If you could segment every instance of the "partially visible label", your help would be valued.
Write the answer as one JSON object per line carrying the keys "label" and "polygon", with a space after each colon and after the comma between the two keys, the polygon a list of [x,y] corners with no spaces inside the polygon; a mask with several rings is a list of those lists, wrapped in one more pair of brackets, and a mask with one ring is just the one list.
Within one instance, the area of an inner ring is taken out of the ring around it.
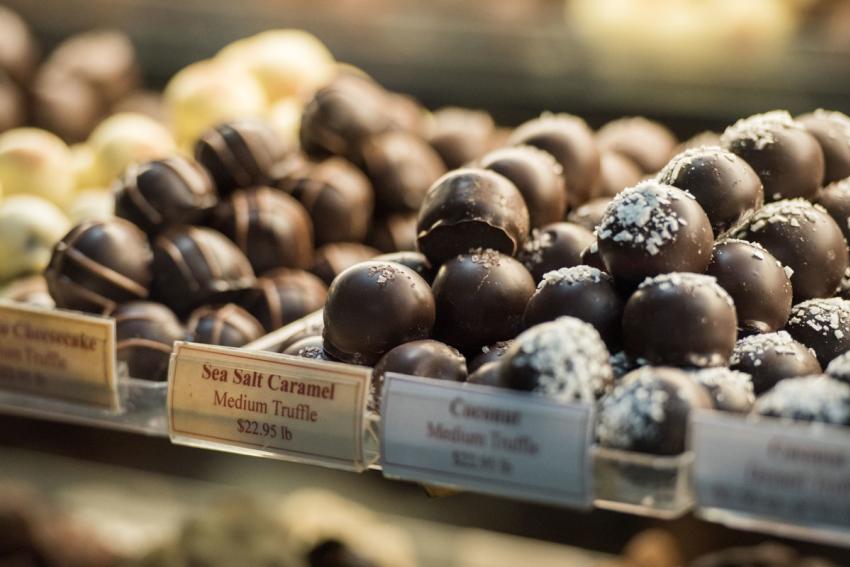
{"label": "partially visible label", "polygon": [[786,423],[775,419],[764,419],[754,422],[742,417],[714,412],[694,412],[691,427],[691,441],[695,454],[694,474],[698,502],[701,507],[731,510],[774,519],[794,524],[814,524],[850,528],[850,430],[830,426]]}
{"label": "partially visible label", "polygon": [[383,474],[388,477],[448,486],[497,495],[577,507],[589,507],[592,503],[592,487],[589,454],[593,413],[592,405],[559,404],[536,395],[473,385],[390,374],[386,377],[382,397],[382,416],[381,429]]}
{"label": "partially visible label", "polygon": [[177,342],[171,360],[168,397],[170,436],[175,443],[206,446],[233,452],[252,451],[282,458],[355,470],[364,470],[363,442],[365,399],[370,373],[368,368],[312,360],[264,352],[250,352],[241,349]]}
{"label": "partially visible label", "polygon": [[118,408],[115,353],[115,322],[109,319],[3,301],[0,305],[0,388],[113,410]]}

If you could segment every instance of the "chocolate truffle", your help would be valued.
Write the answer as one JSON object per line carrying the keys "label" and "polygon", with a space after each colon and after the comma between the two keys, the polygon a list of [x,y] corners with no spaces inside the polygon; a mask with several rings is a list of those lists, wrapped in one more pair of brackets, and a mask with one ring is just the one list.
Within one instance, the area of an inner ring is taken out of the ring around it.
{"label": "chocolate truffle", "polygon": [[715,409],[726,412],[741,413],[748,413],[752,407],[755,397],[752,378],[748,374],[723,367],[696,370],[689,373],[699,384],[706,388],[714,403]]}
{"label": "chocolate truffle", "polygon": [[582,119],[568,114],[547,114],[521,125],[514,131],[509,140],[510,145],[530,145],[548,152],[561,164],[566,184],[568,204],[571,207],[579,206],[590,199],[598,183],[600,171],[600,157],[592,131]]}
{"label": "chocolate truffle", "polygon": [[599,252],[598,241],[596,239],[581,253],[581,265],[585,265],[599,269],[599,270],[607,273],[607,268],[605,265]]}
{"label": "chocolate truffle", "polygon": [[721,143],[721,136],[719,133],[709,130],[705,130],[694,135],[681,143],[677,149],[677,153],[683,152],[692,148],[698,148],[704,146],[719,146]]}
{"label": "chocolate truffle", "polygon": [[834,182],[821,189],[815,200],[818,205],[822,206],[833,219],[841,230],[846,241],[850,242],[850,178]]}
{"label": "chocolate truffle", "polygon": [[320,313],[318,317],[312,316],[303,321],[299,322],[297,331],[293,333],[288,337],[281,341],[277,346],[277,352],[283,353],[291,346],[303,339],[313,337],[317,337],[321,338],[324,326]]}
{"label": "chocolate truffle", "polygon": [[755,414],[798,421],[815,422],[836,425],[850,425],[850,385],[825,375],[811,375],[783,380],[772,389],[757,399],[753,410]]}
{"label": "chocolate truffle", "polygon": [[523,314],[527,303],[534,291],[534,281],[528,272],[518,261],[493,250],[475,250],[468,254],[460,255],[445,263],[438,272],[433,284],[433,289],[437,312],[436,337],[464,352],[468,352],[496,342],[513,338],[521,331]]}
{"label": "chocolate truffle", "polygon": [[285,151],[283,144],[271,127],[262,122],[250,120],[239,120],[220,125],[208,131],[200,137],[195,146],[195,159],[209,171],[218,191],[222,196],[227,195],[236,189],[268,184],[272,181],[271,176],[272,167],[284,157]]}
{"label": "chocolate truffle", "polygon": [[310,271],[322,280],[326,285],[330,285],[339,273],[354,265],[379,255],[379,251],[363,244],[351,242],[336,242],[323,245],[314,252],[314,261]]}
{"label": "chocolate truffle", "polygon": [[813,197],[820,187],[824,178],[824,155],[818,142],[800,123],[795,121],[786,111],[774,111],[742,119],[726,129],[721,138],[723,147],[745,160],[759,176],[763,184],[765,199],[771,201],[800,197]]}
{"label": "chocolate truffle", "polygon": [[838,356],[831,361],[826,368],[825,373],[837,380],[850,384],[850,352],[848,352]]}
{"label": "chocolate truffle", "polygon": [[244,296],[255,283],[254,273],[248,260],[236,246],[222,234],[212,229],[190,226],[184,226],[171,229],[158,236],[154,242],[154,296],[167,305],[180,316],[201,305],[221,301],[237,300]]}
{"label": "chocolate truffle", "polygon": [[570,316],[591,324],[600,335],[610,349],[615,351],[619,348],[621,340],[621,325],[624,303],[614,284],[613,278],[597,269],[587,266],[576,266],[569,268],[564,268],[546,273],[526,306],[523,322],[526,328],[564,316]]}
{"label": "chocolate truffle", "polygon": [[324,343],[321,336],[317,335],[303,338],[291,344],[285,349],[281,351],[284,354],[316,360],[329,361],[336,361],[327,352],[324,348]]}
{"label": "chocolate truffle", "polygon": [[210,224],[229,238],[243,251],[258,274],[276,268],[309,268],[313,259],[313,225],[307,212],[298,201],[283,192],[267,187],[258,187],[234,192],[213,211]]}
{"label": "chocolate truffle", "polygon": [[747,215],[763,206],[764,197],[762,183],[758,176],[746,162],[734,154],[716,146],[691,149],[677,155],[658,173],[657,180],[661,183],[673,186],[691,193],[707,214],[716,235],[726,232]]}
{"label": "chocolate truffle", "polygon": [[412,134],[402,131],[392,131],[370,137],[360,146],[360,162],[374,189],[377,210],[384,212],[414,212],[418,210],[428,189],[446,170],[440,157],[424,140]]}
{"label": "chocolate truffle", "polygon": [[592,403],[611,389],[613,376],[609,361],[609,353],[599,335],[592,326],[572,317],[561,317],[555,320],[537,325],[521,333],[507,350],[499,363],[505,381],[511,389],[534,392],[558,401]]}
{"label": "chocolate truffle", "polygon": [[633,359],[624,351],[620,351],[610,355],[609,362],[612,368],[613,376],[615,380],[619,380],[631,371],[643,366]]}
{"label": "chocolate truffle", "polygon": [[768,204],[750,217],[732,233],[734,237],[759,243],[778,260],[793,271],[791,280],[795,302],[818,297],[828,297],[834,294],[848,265],[847,245],[840,229],[831,217],[822,208],[802,199],[795,199]]}
{"label": "chocolate truffle", "polygon": [[15,12],[8,8],[0,5],[0,68],[7,73],[20,85],[27,85],[38,63],[39,55],[39,48],[26,22]]}
{"label": "chocolate truffle", "polygon": [[468,368],[471,373],[488,363],[498,361],[504,354],[513,342],[512,340],[496,342],[492,345],[483,346],[478,353],[474,355],[468,363]]}
{"label": "chocolate truffle", "polygon": [[792,338],[785,330],[744,337],[737,342],[730,359],[730,368],[749,374],[752,378],[755,394],[759,395],[769,390],[779,381],[787,378],[820,373],[822,368],[812,350]]}
{"label": "chocolate truffle", "polygon": [[826,185],[845,178],[850,177],[850,117],[841,112],[818,109],[811,113],[802,115],[796,118],[816,140],[820,145],[824,155],[824,173],[823,184]]}
{"label": "chocolate truffle", "polygon": [[118,182],[115,193],[115,215],[133,222],[148,234],[153,235],[171,226],[196,222],[217,203],[218,199],[210,177],[202,167],[192,160],[177,156],[169,158],[130,166]]}
{"label": "chocolate truffle", "polygon": [[331,285],[323,313],[325,349],[334,357],[345,362],[357,364],[373,365],[387,352],[396,346],[411,341],[429,338],[435,322],[435,301],[428,284],[416,272],[405,266],[388,262],[368,261],[354,265],[338,275]]}
{"label": "chocolate truffle", "polygon": [[568,222],[557,222],[532,231],[531,236],[518,254],[518,259],[522,262],[532,275],[536,282],[540,282],[545,274],[551,271],[582,264],[582,252],[595,241],[593,233],[580,225]]}
{"label": "chocolate truffle", "polygon": [[36,195],[22,194],[13,194],[0,202],[0,283],[20,276],[43,272],[49,263],[57,242],[61,240],[74,225],[56,205]]}
{"label": "chocolate truffle", "polygon": [[609,205],[596,231],[600,254],[608,272],[621,284],[627,287],[634,287],[647,277],[675,271],[702,273],[710,262],[713,243],[713,235],[708,217],[692,195],[679,189],[652,181],[646,181],[617,195]]}
{"label": "chocolate truffle", "polygon": [[158,303],[143,301],[134,301],[119,306],[110,314],[116,324],[116,353],[118,361],[126,363],[130,377],[155,381],[163,381],[167,380],[170,357],[174,342],[186,338],[185,331],[173,312],[165,306]]}
{"label": "chocolate truffle", "polygon": [[375,257],[376,260],[392,262],[404,265],[412,269],[431,285],[436,274],[436,271],[425,256],[418,252],[413,252],[404,251],[380,255]]}
{"label": "chocolate truffle", "polygon": [[93,170],[92,175],[98,182],[98,186],[108,187],[132,164],[170,157],[176,153],[175,142],[168,128],[164,125],[146,116],[139,114],[123,113],[110,116],[98,124],[87,140],[87,146],[92,150]]}
{"label": "chocolate truffle", "polygon": [[77,225],[55,246],[51,260],[45,271],[48,288],[58,307],[100,313],[110,311],[118,304],[134,300],[146,299],[149,294],[152,278],[152,254],[144,233],[132,224],[122,219],[113,219],[106,221],[89,221]]}
{"label": "chocolate truffle", "polygon": [[412,133],[421,138],[425,138],[427,125],[429,117],[429,113],[415,97],[404,93],[388,92],[387,105],[384,110],[389,117],[392,125],[391,128],[395,130],[401,130]]}
{"label": "chocolate truffle", "polygon": [[341,158],[330,158],[317,163],[306,163],[293,167],[284,175],[275,181],[275,186],[287,192],[300,201],[306,209],[313,221],[316,243],[320,245],[331,242],[350,241],[354,242],[361,241],[366,237],[372,216],[374,198],[372,188],[366,176],[349,162]]}
{"label": "chocolate truffle", "polygon": [[506,380],[507,376],[502,372],[500,363],[496,361],[492,361],[484,364],[471,373],[467,379],[467,383],[472,384],[508,389],[509,385]]}
{"label": "chocolate truffle", "polygon": [[593,199],[570,212],[567,217],[568,221],[579,225],[590,231],[594,231],[601,222],[608,205],[612,199],[608,197],[602,197]]}
{"label": "chocolate truffle", "polygon": [[401,251],[415,251],[417,244],[417,213],[403,213],[401,214],[393,214],[373,220],[366,239],[366,243],[385,253],[389,253]]}
{"label": "chocolate truffle", "polygon": [[692,410],[713,408],[712,400],[706,389],[691,379],[687,372],[674,368],[645,366],[625,375],[612,392],[600,401],[597,417],[596,435],[600,446],[616,449],[662,455],[676,455],[685,452],[689,415]]}
{"label": "chocolate truffle", "polygon": [[0,69],[0,133],[20,126],[25,122],[27,113],[26,102],[23,91]]}
{"label": "chocolate truffle", "polygon": [[417,229],[419,250],[436,266],[457,255],[466,253],[475,248],[489,248],[513,256],[528,236],[529,224],[528,210],[521,195],[513,183],[499,174],[483,169],[467,168],[450,172],[435,182],[428,192],[419,213]]}
{"label": "chocolate truffle", "polygon": [[226,304],[219,306],[203,306],[192,312],[187,323],[188,333],[192,341],[205,344],[234,347],[240,347],[261,337],[264,333],[262,325],[249,313],[242,308],[234,304]]}
{"label": "chocolate truffle", "polygon": [[626,303],[623,319],[623,334],[626,353],[636,359],[644,359],[653,364],[702,368],[726,365],[735,346],[737,331],[737,321],[733,300],[713,277],[689,273],[671,273],[648,279],[642,283]]}
{"label": "chocolate truffle", "polygon": [[497,149],[484,156],[479,163],[480,167],[500,174],[512,182],[522,195],[528,209],[531,228],[535,228],[563,220],[566,209],[566,194],[561,165],[548,153],[532,146],[518,146]]}
{"label": "chocolate truffle", "polygon": [[427,339],[405,343],[390,350],[378,361],[373,370],[370,386],[370,397],[368,407],[373,411],[380,411],[380,403],[385,374],[390,372],[414,376],[457,382],[464,382],[467,377],[467,368],[465,359],[456,349],[438,341]]}
{"label": "chocolate truffle", "polygon": [[715,244],[712,260],[705,273],[716,278],[718,284],[728,292],[735,304],[740,334],[766,333],[782,329],[787,321],[792,302],[792,288],[788,271],[768,252],[759,244],[742,240],[726,239]]}
{"label": "chocolate truffle", "polygon": [[830,361],[839,355],[850,350],[850,302],[840,298],[817,298],[798,303],[792,307],[786,328],[789,334],[796,340],[813,349],[822,367],[826,367]]}
{"label": "chocolate truffle", "polygon": [[658,172],[672,156],[678,141],[671,131],[660,123],[641,117],[626,117],[609,122],[599,129],[596,135],[596,142],[601,151],[617,152],[627,157],[640,167],[643,173],[648,174]]}
{"label": "chocolate truffle", "polygon": [[280,328],[320,309],[324,304],[328,288],[317,276],[304,271],[292,269],[280,269],[269,272],[258,278],[254,288],[254,293],[247,297],[242,305],[261,323],[267,333]]}
{"label": "chocolate truffle", "polygon": [[490,148],[490,141],[495,129],[495,125],[491,116],[483,111],[454,107],[446,107],[433,112],[431,124],[427,138],[429,143],[441,157],[447,169],[455,169],[463,167],[485,154]]}
{"label": "chocolate truffle", "polygon": [[630,159],[619,153],[611,151],[602,151],[600,155],[600,173],[598,184],[593,193],[599,197],[612,197],[627,188],[636,185],[643,179],[644,175],[640,168]]}

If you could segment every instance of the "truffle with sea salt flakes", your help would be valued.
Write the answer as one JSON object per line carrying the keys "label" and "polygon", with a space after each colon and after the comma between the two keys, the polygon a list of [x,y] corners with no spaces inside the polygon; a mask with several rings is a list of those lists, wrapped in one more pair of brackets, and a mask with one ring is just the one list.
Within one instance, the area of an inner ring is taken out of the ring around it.
{"label": "truffle with sea salt flakes", "polygon": [[284,354],[316,360],[331,361],[337,360],[330,355],[324,348],[324,341],[320,335],[315,335],[302,338],[291,344],[281,351]]}
{"label": "truffle with sea salt flakes", "polygon": [[517,255],[518,260],[523,263],[532,275],[536,282],[540,282],[545,274],[551,271],[578,265],[582,263],[581,253],[594,241],[593,235],[589,230],[577,224],[569,222],[557,222],[532,231],[531,235]]}
{"label": "truffle with sea salt flakes", "polygon": [[820,145],[824,155],[825,170],[823,183],[828,184],[850,176],[850,117],[841,112],[818,109],[813,112],[798,116],[797,121],[802,124],[811,135],[815,137]]}
{"label": "truffle with sea salt flakes", "polygon": [[815,352],[822,367],[826,367],[832,359],[850,350],[850,302],[840,298],[831,298],[827,299],[814,299],[802,302],[792,307],[786,330],[793,338],[810,348]]}
{"label": "truffle with sea salt flakes", "polygon": [[755,414],[792,420],[823,423],[837,425],[850,425],[850,385],[825,375],[820,374],[786,379],[779,383],[772,389],[757,399],[753,409]]}
{"label": "truffle with sea salt flakes", "polygon": [[596,135],[596,140],[600,150],[616,152],[627,157],[639,166],[644,173],[648,174],[658,172],[670,158],[673,153],[678,142],[672,132],[660,123],[638,116],[620,118],[609,122],[600,128]]}
{"label": "truffle with sea salt flakes", "polygon": [[601,222],[605,211],[612,198],[607,197],[600,197],[591,200],[570,212],[567,217],[568,221],[582,226],[592,232]]}
{"label": "truffle with sea salt flakes", "polygon": [[513,340],[506,341],[500,341],[490,345],[483,346],[478,353],[471,357],[468,363],[468,369],[470,374],[486,364],[497,361],[501,358],[513,342]]}
{"label": "truffle with sea salt flakes", "polygon": [[748,374],[723,367],[696,370],[689,374],[701,385],[706,388],[714,403],[715,408],[721,411],[737,413],[746,413],[750,411],[755,400],[755,396],[752,379]]}
{"label": "truffle with sea salt flakes", "polygon": [[846,240],[850,243],[850,178],[846,178],[829,184],[820,191],[814,201],[826,210],[840,228]]}
{"label": "truffle with sea salt flakes", "polygon": [[755,394],[759,395],[770,389],[781,380],[793,377],[821,373],[821,367],[814,353],[803,344],[795,340],[785,330],[776,332],[752,335],[740,339],[736,344],[730,360],[730,368],[751,375]]}

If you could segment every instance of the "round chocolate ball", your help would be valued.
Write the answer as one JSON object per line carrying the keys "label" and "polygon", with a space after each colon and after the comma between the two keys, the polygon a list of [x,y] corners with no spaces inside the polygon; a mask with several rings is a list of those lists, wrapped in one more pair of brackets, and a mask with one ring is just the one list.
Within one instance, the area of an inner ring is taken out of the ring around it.
{"label": "round chocolate ball", "polygon": [[621,284],[627,287],[634,287],[646,278],[669,272],[703,272],[710,262],[714,240],[709,220],[704,211],[692,195],[677,188],[651,181],[646,181],[617,195],[609,205],[596,232],[600,254],[608,272]]}
{"label": "round chocolate ball", "polygon": [[745,161],[734,154],[719,147],[714,146],[690,149],[675,156],[659,173],[657,177],[659,182],[690,192],[703,208],[711,222],[715,235],[725,232],[734,226],[743,218],[763,206],[764,196],[761,179]]}
{"label": "round chocolate ball", "polygon": [[472,384],[508,389],[509,385],[506,381],[507,376],[502,372],[500,363],[496,361],[492,361],[484,364],[471,373],[467,379],[467,383]]}
{"label": "round chocolate ball", "polygon": [[841,112],[818,109],[813,112],[799,116],[796,120],[817,140],[824,154],[824,185],[850,177],[850,117]]}
{"label": "round chocolate ball", "polygon": [[820,373],[821,367],[814,353],[807,347],[794,339],[785,331],[746,336],[737,342],[730,359],[730,368],[751,375],[755,394],[759,395],[770,389],[778,382],[787,378]]}
{"label": "round chocolate ball", "polygon": [[527,237],[529,228],[528,211],[522,196],[514,185],[505,177],[488,170],[468,168],[453,171],[442,177],[429,189],[419,213],[417,228],[419,249],[434,265],[438,265],[460,254],[465,254],[475,248],[489,248],[511,256],[516,253]]}
{"label": "round chocolate ball", "polygon": [[180,316],[203,304],[232,300],[237,301],[245,296],[256,282],[254,273],[248,260],[236,245],[219,232],[206,228],[190,226],[174,227],[161,234],[154,242],[154,296],[167,305]]}
{"label": "round chocolate ball", "polygon": [[571,317],[562,317],[555,320],[537,325],[525,331],[516,338],[499,362],[505,381],[511,389],[534,392],[559,401],[593,403],[611,389],[613,376],[609,361],[609,353],[603,341],[593,326]]}
{"label": "round chocolate ball", "polygon": [[536,282],[540,282],[546,273],[563,268],[580,265],[582,261],[582,254],[594,241],[593,233],[578,224],[567,222],[558,222],[532,231],[531,236],[520,251],[517,257],[525,266],[533,276]]}
{"label": "round chocolate ball", "polygon": [[546,273],[526,306],[523,320],[526,328],[564,316],[570,316],[591,324],[604,340],[609,349],[615,351],[619,348],[621,340],[621,325],[624,303],[614,284],[613,278],[595,268],[581,265],[557,270]]}
{"label": "round chocolate ball", "polygon": [[469,360],[468,365],[469,372],[473,372],[480,368],[486,364],[497,361],[501,358],[513,342],[512,340],[495,342],[493,345],[485,345]]}
{"label": "round chocolate ball", "polygon": [[272,180],[271,173],[273,166],[285,156],[285,147],[273,129],[265,123],[252,120],[239,120],[220,125],[208,131],[200,137],[195,146],[195,159],[209,171],[219,193],[223,196],[229,194],[236,189],[269,184]]}
{"label": "round chocolate ball", "polygon": [[650,174],[659,171],[672,156],[678,141],[671,131],[660,123],[641,117],[626,117],[609,122],[599,129],[596,135],[596,141],[600,151],[614,152],[624,155],[640,167],[643,173]]}
{"label": "round chocolate ball", "polygon": [[311,337],[321,337],[324,326],[322,316],[308,318],[304,321],[298,323],[297,328],[280,342],[276,347],[277,352],[283,353],[291,346],[303,339]]}
{"label": "round chocolate ball", "polygon": [[289,345],[281,351],[284,354],[290,355],[302,358],[325,361],[335,361],[337,360],[330,356],[324,348],[324,342],[320,334],[303,338]]}
{"label": "round chocolate ball", "polygon": [[54,65],[46,64],[40,69],[33,82],[31,89],[31,105],[30,112],[32,120],[36,125],[54,133],[69,143],[81,142],[87,139],[96,126],[105,116],[108,110],[106,104],[93,85],[63,69]]}
{"label": "round chocolate ball", "polygon": [[427,137],[429,143],[441,157],[447,169],[455,169],[463,167],[485,154],[490,149],[491,139],[495,129],[494,121],[490,115],[483,111],[454,107],[447,107],[439,109],[433,113],[431,123]]}
{"label": "round chocolate ball", "polygon": [[465,353],[499,341],[513,338],[522,330],[522,317],[527,303],[536,288],[529,272],[518,261],[493,250],[476,250],[471,253],[460,255],[445,263],[438,272],[433,284],[433,289],[437,312],[436,337]]}
{"label": "round chocolate ball", "polygon": [[369,230],[366,240],[367,244],[385,253],[389,253],[401,251],[415,251],[417,246],[417,213],[400,213],[374,219]]}
{"label": "round chocolate ball", "polygon": [[334,242],[319,247],[314,254],[314,261],[310,271],[322,280],[326,285],[330,285],[337,275],[346,269],[356,264],[377,256],[380,254],[378,250],[356,242]]}
{"label": "round chocolate ball", "polygon": [[110,314],[116,325],[116,355],[118,361],[126,363],[130,377],[155,381],[163,381],[167,379],[170,358],[174,342],[186,339],[186,332],[173,312],[162,304],[144,301],[133,301],[119,306]]}
{"label": "round chocolate ball", "polygon": [[601,151],[600,156],[600,173],[598,183],[593,193],[596,197],[613,197],[625,189],[639,183],[643,179],[644,174],[640,167],[627,157],[617,152],[611,151]]}
{"label": "round chocolate ball", "polygon": [[819,362],[822,367],[826,367],[831,360],[850,349],[850,302],[840,298],[817,298],[798,303],[792,307],[786,329],[794,339],[814,350]]}
{"label": "round chocolate ball", "polygon": [[625,375],[611,393],[600,401],[597,417],[596,433],[599,445],[609,448],[662,455],[678,455],[686,450],[686,436],[690,411],[697,409],[712,409],[714,405],[706,389],[694,381],[685,371],[673,368],[645,366]]}
{"label": "round chocolate ball", "polygon": [[742,372],[723,367],[697,369],[689,373],[699,384],[706,388],[714,403],[714,408],[721,411],[737,413],[749,413],[755,400],[755,396],[752,377]]}
{"label": "round chocolate ball", "polygon": [[586,248],[582,251],[581,258],[581,265],[585,265],[599,269],[599,270],[607,273],[607,268],[605,265],[599,252],[598,242],[595,238],[594,241]]}
{"label": "round chocolate ball", "polygon": [[734,301],[740,334],[747,334],[773,332],[783,328],[788,318],[792,303],[792,288],[788,270],[758,243],[728,238],[715,244],[712,260],[705,273],[716,278],[718,284],[726,290]]}
{"label": "round chocolate ball", "polygon": [[265,274],[258,279],[254,287],[254,293],[247,297],[243,305],[263,326],[267,332],[271,332],[321,309],[326,299],[327,287],[318,277],[308,272],[292,269],[280,269]]}
{"label": "round chocolate ball", "polygon": [[633,358],[646,360],[651,364],[701,368],[727,365],[736,342],[737,330],[737,320],[733,300],[713,277],[689,273],[671,273],[648,279],[642,283],[626,303],[623,319],[623,332],[625,351]]}
{"label": "round chocolate ball", "polygon": [[824,155],[818,142],[809,132],[786,111],[773,111],[742,119],[726,129],[721,138],[723,147],[740,157],[750,165],[763,182],[765,200],[770,201],[800,197],[813,197],[824,180]]}
{"label": "round chocolate ball", "polygon": [[850,385],[825,375],[820,374],[786,379],[780,382],[772,389],[757,399],[753,410],[755,414],[797,421],[814,422],[836,425],[850,425]]}
{"label": "round chocolate ball", "polygon": [[219,306],[202,306],[191,313],[187,325],[188,333],[193,342],[214,345],[234,347],[240,347],[261,337],[265,333],[262,325],[249,313],[242,308],[234,304],[226,304]]}
{"label": "round chocolate ball", "polygon": [[180,224],[189,224],[199,221],[218,201],[211,179],[205,170],[193,160],[177,156],[161,160],[131,165],[120,179],[115,190],[115,215],[133,222],[148,234],[153,235],[169,227]]}
{"label": "round chocolate ball", "polygon": [[544,114],[538,118],[522,124],[514,131],[509,139],[510,145],[530,145],[548,152],[561,164],[566,185],[568,206],[575,207],[582,204],[591,198],[599,180],[600,170],[600,158],[593,132],[581,118],[567,114]]}
{"label": "round chocolate ball", "polygon": [[503,176],[512,182],[522,195],[528,209],[531,228],[535,228],[563,220],[566,209],[566,194],[561,165],[548,153],[532,146],[517,146],[498,149],[485,155],[478,164],[482,168],[491,170]]}
{"label": "round chocolate ball", "polygon": [[818,194],[815,201],[818,205],[822,206],[833,219],[841,230],[846,241],[850,242],[850,178],[831,183],[822,189]]}
{"label": "round chocolate ball", "polygon": [[791,280],[795,302],[818,297],[828,297],[834,294],[848,265],[848,249],[842,233],[836,222],[821,208],[802,199],[795,199],[768,204],[746,220],[741,226],[733,231],[732,236],[745,240],[757,242],[785,266],[792,270]]}
{"label": "round chocolate ball", "polygon": [[354,265],[338,275],[330,286],[323,313],[325,349],[334,357],[342,361],[356,364],[373,365],[388,351],[400,344],[430,337],[435,322],[435,301],[428,284],[414,271],[402,265],[389,262],[369,261]]}
{"label": "round chocolate ball", "polygon": [[425,256],[418,252],[413,252],[404,251],[379,255],[374,258],[377,260],[398,263],[412,269],[431,285],[436,274],[436,271]]}
{"label": "round chocolate ball", "polygon": [[55,246],[50,262],[44,273],[50,294],[58,307],[100,313],[111,311],[116,305],[130,301],[146,299],[149,295],[152,279],[152,254],[144,233],[134,225],[122,219],[112,219],[104,221],[87,221],[76,226]]}
{"label": "round chocolate ball", "polygon": [[280,191],[266,187],[258,187],[234,192],[214,210],[210,219],[211,226],[230,238],[248,258],[256,272],[260,273],[277,268],[309,268],[313,260],[313,226],[307,211],[296,199]]}
{"label": "round chocolate ball", "polygon": [[594,231],[601,222],[608,205],[612,199],[608,197],[596,198],[572,210],[567,217],[568,221],[579,225],[590,231]]}

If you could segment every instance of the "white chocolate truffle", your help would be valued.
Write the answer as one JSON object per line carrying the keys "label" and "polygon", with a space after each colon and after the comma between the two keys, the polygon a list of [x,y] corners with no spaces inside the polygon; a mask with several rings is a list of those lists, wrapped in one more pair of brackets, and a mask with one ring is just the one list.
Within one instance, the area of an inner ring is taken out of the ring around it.
{"label": "white chocolate truffle", "polygon": [[280,139],[287,148],[298,148],[298,137],[303,106],[298,99],[292,98],[277,101],[270,109],[268,115],[268,123],[278,135]]}
{"label": "white chocolate truffle", "polygon": [[74,224],[78,224],[86,220],[105,220],[114,216],[115,199],[113,194],[109,189],[93,188],[79,190],[66,211],[69,217]]}
{"label": "white chocolate truffle", "polygon": [[53,203],[35,195],[13,195],[5,200],[0,207],[0,282],[22,275],[41,272],[47,265],[50,259],[53,247],[71,228],[69,220]]}
{"label": "white chocolate truffle", "polygon": [[33,128],[20,128],[7,131],[0,136],[0,183],[6,195],[30,194],[39,196],[61,206],[67,202],[74,188],[73,162],[70,150],[60,138],[46,131]]}
{"label": "white chocolate truffle", "polygon": [[169,156],[176,150],[174,140],[166,128],[156,121],[144,115],[132,113],[121,113],[112,116],[99,124],[91,134],[88,143],[94,154],[94,162],[97,173],[97,186],[110,186],[130,164],[144,162]]}

